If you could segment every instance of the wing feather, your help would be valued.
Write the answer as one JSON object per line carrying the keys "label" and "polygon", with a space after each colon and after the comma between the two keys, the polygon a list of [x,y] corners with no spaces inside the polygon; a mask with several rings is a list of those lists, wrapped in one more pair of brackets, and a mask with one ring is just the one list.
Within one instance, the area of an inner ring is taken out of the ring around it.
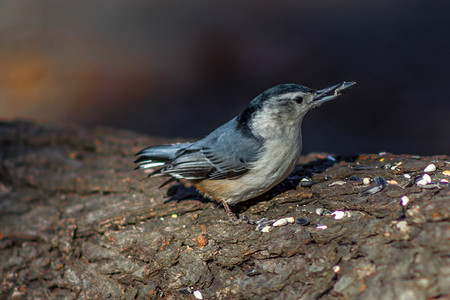
{"label": "wing feather", "polygon": [[161,170],[161,174],[172,176],[176,178],[181,178],[193,180],[210,179],[216,180],[221,179],[230,179],[237,178],[248,172],[260,154],[262,143],[259,139],[248,134],[244,134],[237,126],[236,118],[217,129],[203,139],[193,144],[182,151],[178,155],[170,164]]}

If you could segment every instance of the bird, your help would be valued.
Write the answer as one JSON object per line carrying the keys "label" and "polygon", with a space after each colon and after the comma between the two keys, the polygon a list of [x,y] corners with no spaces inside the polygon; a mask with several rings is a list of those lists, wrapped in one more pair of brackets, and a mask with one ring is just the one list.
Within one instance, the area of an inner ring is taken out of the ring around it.
{"label": "bird", "polygon": [[285,179],[293,170],[301,154],[302,144],[301,124],[308,111],[343,94],[353,87],[356,82],[344,82],[323,89],[315,90],[298,84],[290,83],[277,85],[263,92],[253,99],[241,113],[216,129],[203,138],[195,142],[156,145],[145,148],[136,154],[136,169],[151,169],[149,176],[165,176],[170,178],[160,186],[178,180],[193,184],[202,195],[217,201],[223,205],[230,218],[237,218],[229,207],[236,204],[256,197],[264,193]]}

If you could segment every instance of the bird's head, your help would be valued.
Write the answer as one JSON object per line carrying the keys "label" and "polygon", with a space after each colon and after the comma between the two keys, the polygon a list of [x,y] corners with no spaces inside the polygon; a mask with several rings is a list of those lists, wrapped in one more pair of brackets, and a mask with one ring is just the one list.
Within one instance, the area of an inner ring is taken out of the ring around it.
{"label": "bird's head", "polygon": [[294,130],[299,130],[300,124],[304,116],[309,110],[335,98],[343,94],[356,84],[355,82],[344,82],[319,90],[314,90],[298,84],[281,84],[273,87],[265,91],[252,100],[248,106],[238,117],[239,125],[243,128],[247,128],[254,134],[261,137],[276,136],[283,132]]}

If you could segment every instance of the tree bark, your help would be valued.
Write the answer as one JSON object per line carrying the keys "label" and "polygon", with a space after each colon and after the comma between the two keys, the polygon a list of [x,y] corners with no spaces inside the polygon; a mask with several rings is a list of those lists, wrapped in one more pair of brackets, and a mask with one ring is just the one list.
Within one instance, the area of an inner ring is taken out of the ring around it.
{"label": "tree bark", "polygon": [[[299,166],[289,178],[265,195],[231,208],[242,217],[240,221],[230,221],[224,209],[217,203],[200,198],[191,188],[176,184],[160,188],[163,178],[149,178],[141,171],[133,171],[134,154],[146,146],[174,141],[151,138],[131,132],[104,128],[57,127],[20,121],[0,123],[0,298],[85,299],[153,299],[163,297],[170,299],[230,299],[441,299],[450,297],[449,219],[450,203],[450,156],[423,157],[407,155],[378,154],[332,157],[322,154],[311,154],[302,158]],[[433,163],[437,170],[429,172],[431,183],[424,174],[424,168]],[[272,226],[275,220],[294,217],[281,222],[285,226]],[[307,175],[313,180],[299,182]]]}

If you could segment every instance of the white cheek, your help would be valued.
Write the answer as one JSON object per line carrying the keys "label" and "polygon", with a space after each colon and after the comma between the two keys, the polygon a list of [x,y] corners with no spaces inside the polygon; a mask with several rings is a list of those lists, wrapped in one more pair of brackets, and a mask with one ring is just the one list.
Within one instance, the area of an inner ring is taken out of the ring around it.
{"label": "white cheek", "polygon": [[298,134],[300,125],[304,115],[302,106],[298,105],[289,108],[289,111],[285,106],[284,108],[268,107],[264,108],[261,112],[254,116],[251,121],[250,125],[254,134],[267,139],[279,138],[294,139]]}

